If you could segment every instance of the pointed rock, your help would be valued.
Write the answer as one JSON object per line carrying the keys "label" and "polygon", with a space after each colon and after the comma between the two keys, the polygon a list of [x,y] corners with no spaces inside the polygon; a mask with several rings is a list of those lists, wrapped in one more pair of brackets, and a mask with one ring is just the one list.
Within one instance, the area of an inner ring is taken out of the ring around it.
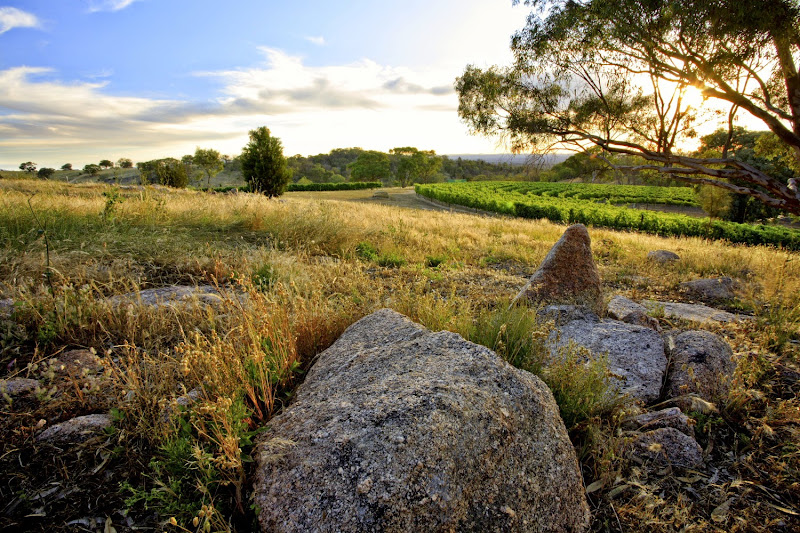
{"label": "pointed rock", "polygon": [[549,252],[540,266],[514,300],[514,303],[523,298],[531,302],[542,302],[558,304],[576,304],[585,306],[597,312],[601,312],[603,308],[601,280],[591,252],[591,241],[586,227],[580,223],[569,227]]}

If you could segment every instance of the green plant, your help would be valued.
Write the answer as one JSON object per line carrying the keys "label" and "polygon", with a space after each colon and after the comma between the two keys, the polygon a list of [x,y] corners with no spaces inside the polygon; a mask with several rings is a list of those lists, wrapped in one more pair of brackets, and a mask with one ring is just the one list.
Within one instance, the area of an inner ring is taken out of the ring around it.
{"label": "green plant", "polygon": [[558,354],[550,359],[542,371],[541,377],[552,391],[565,424],[568,429],[592,418],[608,416],[621,406],[621,398],[613,389],[610,382],[610,375],[605,357],[590,353],[584,348],[571,343],[559,350]]}
{"label": "green plant", "polygon": [[124,199],[117,188],[114,188],[110,190],[103,192],[102,195],[105,199],[104,207],[101,216],[104,223],[111,224],[114,222],[117,210],[117,205],[122,203]]}
{"label": "green plant", "polygon": [[275,283],[275,273],[271,264],[264,264],[252,272],[251,279],[253,286],[258,290],[264,292],[268,290]]}
{"label": "green plant", "polygon": [[365,241],[361,241],[356,246],[356,255],[361,259],[369,261],[376,261],[378,257],[378,250],[370,243]]}
{"label": "green plant", "polygon": [[407,261],[398,253],[393,252],[387,252],[383,253],[375,259],[376,263],[380,266],[388,268],[398,268],[406,264]]}

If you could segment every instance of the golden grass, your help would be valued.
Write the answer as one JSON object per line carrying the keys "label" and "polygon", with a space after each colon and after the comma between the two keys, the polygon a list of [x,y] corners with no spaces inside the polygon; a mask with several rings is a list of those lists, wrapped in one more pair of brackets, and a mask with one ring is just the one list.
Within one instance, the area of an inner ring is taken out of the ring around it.
{"label": "golden grass", "polygon": [[[0,191],[0,297],[17,301],[16,326],[1,332],[0,361],[14,375],[39,376],[38,364],[69,347],[90,346],[114,363],[106,385],[111,405],[124,414],[116,441],[170,465],[170,457],[187,463],[197,489],[185,489],[195,501],[174,508],[182,521],[197,519],[202,506],[216,506],[215,523],[230,526],[236,515],[229,502],[242,502],[246,488],[249,433],[279,409],[315,356],[357,318],[388,305],[435,330],[446,329],[479,338],[476,328],[491,322],[494,310],[504,308],[565,228],[548,222],[405,209],[364,201],[363,192],[337,200],[319,200],[331,196],[302,193],[271,200],[252,194],[219,194],[2,179]],[[751,458],[768,479],[781,487],[780,502],[797,493],[797,448],[774,450],[796,438],[797,398],[779,397],[781,365],[797,365],[797,352],[788,342],[800,327],[800,254],[764,247],[735,246],[693,238],[668,238],[590,228],[594,251],[607,291],[637,298],[678,296],[678,283],[698,277],[729,275],[745,281],[748,295],[740,305],[759,316],[759,327],[726,330],[740,363],[730,404],[721,407],[734,441],[746,433]],[[597,529],[635,528],[649,520],[652,529],[668,531],[684,520],[698,530],[713,530],[719,523],[708,520],[709,504],[689,501],[675,486],[662,493],[665,482],[627,468],[615,417],[591,417],[572,430],[588,483],[602,479],[605,488],[592,494]],[[110,304],[106,297],[173,284],[216,283],[224,294],[220,306],[188,305],[152,308]],[[33,408],[24,420],[108,408],[62,387],[48,404]],[[163,410],[191,389],[202,389],[203,397],[189,410],[172,409],[171,423],[164,424]],[[406,263],[389,269],[356,253],[361,242]],[[657,266],[646,259],[648,250],[671,249],[683,258],[673,265]],[[752,515],[775,517],[763,505]],[[182,447],[180,439],[189,439],[195,449]],[[155,496],[141,489],[142,501]],[[430,258],[442,263],[431,269]],[[49,269],[44,236],[49,244]]]}

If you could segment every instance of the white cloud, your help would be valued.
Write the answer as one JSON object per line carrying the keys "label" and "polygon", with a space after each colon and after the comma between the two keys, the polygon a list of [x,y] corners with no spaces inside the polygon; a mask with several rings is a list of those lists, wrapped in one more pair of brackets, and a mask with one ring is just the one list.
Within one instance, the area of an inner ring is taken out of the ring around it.
{"label": "white cloud", "polygon": [[89,12],[91,13],[105,11],[119,11],[133,4],[136,0],[89,0]]}
{"label": "white cloud", "polygon": [[20,28],[24,27],[33,28],[39,27],[40,23],[36,16],[32,14],[13,7],[0,7],[0,35],[14,28]]}
{"label": "white cloud", "polygon": [[324,36],[306,36],[305,39],[313,44],[320,46],[325,46],[326,42]]}
{"label": "white cloud", "polygon": [[358,146],[386,151],[395,146],[415,146],[443,153],[495,152],[493,141],[469,136],[457,116],[457,100],[451,82],[458,73],[439,70],[424,71],[382,65],[366,59],[350,64],[314,67],[303,64],[303,59],[275,49],[263,48],[264,63],[255,67],[195,74],[220,80],[221,87],[217,99],[194,101],[110,95],[109,79],[72,82],[53,80],[55,72],[47,68],[17,67],[0,72],[0,168],[16,168],[20,161],[30,160],[55,168],[68,161],[75,165],[127,156],[138,161],[193,152],[196,146],[209,146],[226,153],[238,153],[247,141],[247,131],[266,124],[283,142],[287,155],[323,153],[338,147]]}

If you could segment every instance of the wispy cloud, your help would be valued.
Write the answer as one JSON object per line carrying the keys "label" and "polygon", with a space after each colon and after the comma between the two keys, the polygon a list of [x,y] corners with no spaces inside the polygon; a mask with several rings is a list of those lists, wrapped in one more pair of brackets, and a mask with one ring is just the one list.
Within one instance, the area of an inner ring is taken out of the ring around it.
{"label": "wispy cloud", "polygon": [[26,27],[31,28],[35,28],[40,26],[40,22],[36,16],[32,14],[13,7],[0,7],[0,35],[14,28],[22,28]]}
{"label": "wispy cloud", "polygon": [[119,11],[133,4],[136,0],[89,0],[89,13],[105,11]]}
{"label": "wispy cloud", "polygon": [[324,36],[306,36],[305,39],[313,44],[320,46],[325,46],[326,42]]}

